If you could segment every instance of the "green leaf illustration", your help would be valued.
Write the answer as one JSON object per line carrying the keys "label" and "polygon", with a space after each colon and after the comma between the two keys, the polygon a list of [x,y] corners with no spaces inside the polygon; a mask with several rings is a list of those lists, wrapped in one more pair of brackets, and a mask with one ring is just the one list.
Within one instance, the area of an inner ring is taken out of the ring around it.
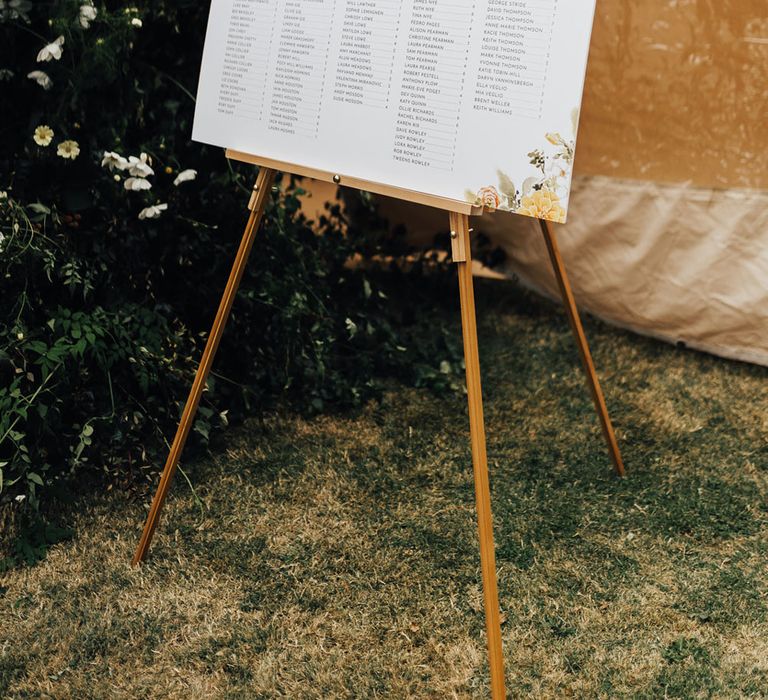
{"label": "green leaf illustration", "polygon": [[507,196],[510,200],[514,200],[517,191],[513,182],[509,176],[500,169],[497,172],[501,192]]}

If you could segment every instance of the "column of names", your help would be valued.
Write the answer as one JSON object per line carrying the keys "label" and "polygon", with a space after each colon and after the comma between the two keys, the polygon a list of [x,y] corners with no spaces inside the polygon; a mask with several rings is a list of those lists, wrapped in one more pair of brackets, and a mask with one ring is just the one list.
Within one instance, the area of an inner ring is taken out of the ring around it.
{"label": "column of names", "polygon": [[282,0],[282,17],[277,29],[275,65],[270,75],[272,86],[268,115],[268,128],[275,132],[317,138],[319,131],[322,102],[324,97],[333,21],[337,0]]}
{"label": "column of names", "polygon": [[476,4],[475,0],[414,0],[405,49],[405,64],[401,85],[395,129],[393,159],[398,162],[449,171],[454,168],[456,145]]}
{"label": "column of names", "polygon": [[278,4],[278,0],[233,0],[225,43],[222,72],[218,95],[217,112],[246,119],[263,119],[264,97],[267,84],[267,63],[269,59]]}
{"label": "column of names", "polygon": [[487,0],[487,10],[482,34],[480,68],[472,106],[476,111],[511,116],[538,119],[542,116],[544,92],[551,53],[552,34],[559,0]]}
{"label": "column of names", "polygon": [[395,48],[399,39],[401,11],[403,0],[345,0],[344,13],[333,91],[333,100],[341,103],[388,109],[390,102]]}

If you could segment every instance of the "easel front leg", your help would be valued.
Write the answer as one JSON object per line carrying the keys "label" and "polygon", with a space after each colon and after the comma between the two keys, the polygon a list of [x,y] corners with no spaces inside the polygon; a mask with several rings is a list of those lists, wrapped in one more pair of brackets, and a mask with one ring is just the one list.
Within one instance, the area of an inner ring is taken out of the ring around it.
{"label": "easel front leg", "polygon": [[249,255],[264,212],[267,200],[276,172],[263,167],[259,172],[249,204],[250,213],[240,245],[210,334],[177,430],[175,438],[164,468],[158,489],[154,497],[144,528],[141,539],[132,561],[133,565],[141,563],[148,553],[161,511],[194,420],[207,379],[244,272]]}
{"label": "easel front leg", "polygon": [[596,372],[589,347],[580,318],[578,310],[559,249],[554,232],[548,221],[540,220],[541,228],[568,317],[579,351],[585,371],[587,381],[616,473],[620,476],[625,476],[625,470],[621,454],[601,387]]}
{"label": "easel front leg", "polygon": [[492,700],[506,700],[496,567],[484,421],[472,269],[469,221],[468,215],[452,213],[450,218],[453,259],[458,268],[470,427],[483,589],[492,696]]}

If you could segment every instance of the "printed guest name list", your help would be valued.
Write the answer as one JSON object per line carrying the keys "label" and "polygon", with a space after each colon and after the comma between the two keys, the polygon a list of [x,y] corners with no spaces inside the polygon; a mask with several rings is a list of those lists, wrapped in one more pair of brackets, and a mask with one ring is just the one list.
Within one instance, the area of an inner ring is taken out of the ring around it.
{"label": "printed guest name list", "polygon": [[[469,161],[468,139],[476,139],[479,152],[484,139],[507,123],[509,148],[530,152],[537,144],[521,142],[562,128],[563,116],[580,103],[595,0],[445,0],[213,0],[201,78],[194,138],[283,161],[325,168],[344,167],[355,175],[410,186],[429,173],[434,176],[433,184],[421,188],[458,191],[460,173],[475,173],[479,154]],[[563,95],[562,109],[555,118],[551,95]],[[491,159],[502,160],[498,147],[485,154],[492,173]]]}
{"label": "printed guest name list", "polygon": [[[219,113],[263,123],[271,130],[312,139],[320,138],[320,118],[326,93],[335,103],[390,110],[395,121],[392,160],[429,168],[449,170],[455,169],[455,149],[461,123],[460,114],[469,86],[475,110],[538,118],[541,112],[553,23],[558,0],[488,0],[482,17],[474,0],[413,0],[406,14],[401,0],[232,0],[219,98]],[[475,32],[481,43],[481,72],[467,81],[468,59]],[[406,58],[400,75],[394,76],[396,51],[400,42]]]}

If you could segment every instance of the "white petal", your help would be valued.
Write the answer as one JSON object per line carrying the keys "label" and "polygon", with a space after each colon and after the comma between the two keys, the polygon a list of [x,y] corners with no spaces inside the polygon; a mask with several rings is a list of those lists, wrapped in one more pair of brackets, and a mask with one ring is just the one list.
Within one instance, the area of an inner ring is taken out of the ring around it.
{"label": "white petal", "polygon": [[108,166],[111,171],[116,170],[125,170],[128,166],[128,161],[117,153],[113,152],[105,152],[103,161],[102,162],[102,166]]}
{"label": "white petal", "polygon": [[188,169],[183,171],[178,174],[173,183],[175,186],[179,186],[181,183],[194,180],[197,175],[197,171],[193,169]]}
{"label": "white petal", "polygon": [[46,90],[50,89],[53,84],[53,82],[50,78],[45,72],[41,71],[32,71],[26,76],[29,78],[34,80],[42,87]]}
{"label": "white petal", "polygon": [[127,161],[121,156],[115,152],[110,152],[104,151],[103,158],[101,164],[102,167],[108,167],[111,171],[115,169],[124,169],[124,166],[127,166]]}
{"label": "white petal", "polygon": [[154,173],[153,169],[142,160],[134,156],[130,156],[128,166],[129,174],[135,177],[148,177],[155,174]]}
{"label": "white petal", "polygon": [[126,190],[133,191],[149,190],[152,186],[150,182],[143,178],[131,177],[126,179],[124,183],[124,187]]}
{"label": "white petal", "polygon": [[62,53],[62,47],[66,41],[63,35],[58,37],[55,41],[47,45],[37,54],[37,62],[46,62],[53,59],[60,60]]}
{"label": "white petal", "polygon": [[148,166],[144,164],[136,164],[129,167],[129,174],[135,177],[145,178],[150,176],[154,174],[154,171]]}
{"label": "white petal", "polygon": [[158,204],[148,207],[144,209],[139,213],[138,218],[142,220],[146,219],[159,218],[163,211],[167,210],[168,205],[164,203],[162,204]]}

